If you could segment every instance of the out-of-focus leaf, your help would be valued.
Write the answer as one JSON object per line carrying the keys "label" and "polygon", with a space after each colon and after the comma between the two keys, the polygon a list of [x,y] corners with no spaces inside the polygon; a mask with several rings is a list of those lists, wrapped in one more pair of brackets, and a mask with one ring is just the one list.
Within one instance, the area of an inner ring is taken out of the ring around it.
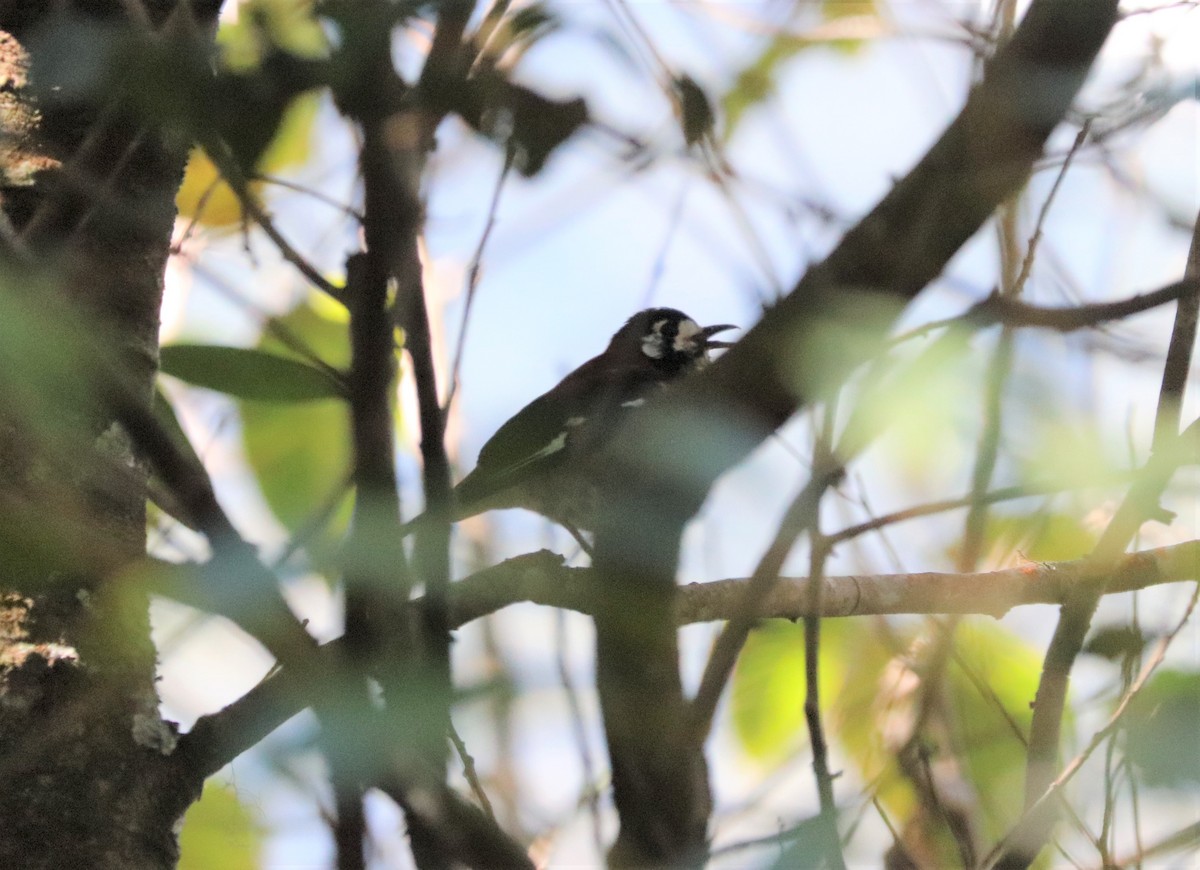
{"label": "out-of-focus leaf", "polygon": [[515,153],[514,166],[529,178],[540,172],[551,153],[588,121],[589,113],[584,99],[558,100],[548,98],[510,80],[501,71],[491,70],[472,77],[458,93],[448,95],[451,107],[474,129]]}
{"label": "out-of-focus leaf", "polygon": [[[195,220],[209,228],[239,228],[245,218],[238,196],[221,178],[220,172],[202,148],[194,148],[191,154],[182,184],[176,198],[176,203],[181,215]],[[255,168],[259,175],[273,175],[304,163],[310,156],[319,98],[317,94],[305,94],[293,100],[285,111],[272,139]],[[260,198],[266,186],[265,182],[251,181],[248,188],[251,195]]]}
{"label": "out-of-focus leaf", "polygon": [[[768,762],[776,760],[804,744],[808,738],[804,716],[805,680],[804,630],[802,625],[784,620],[765,620],[751,633],[738,659],[731,686],[730,711],[735,731],[743,748],[754,758]],[[826,708],[846,702],[846,692],[857,688],[847,675],[857,664],[869,660],[878,666],[881,656],[871,656],[881,648],[871,636],[869,623],[862,620],[823,621],[819,688]]]}
{"label": "out-of-focus leaf", "polygon": [[315,18],[312,0],[243,0],[238,5],[237,20],[223,22],[215,39],[221,51],[221,61],[225,68],[237,71],[245,71],[255,68],[273,47],[301,57],[312,58],[322,57],[327,53],[328,43],[319,21]]}
{"label": "out-of-focus leaf", "polygon": [[1127,754],[1140,770],[1144,782],[1153,786],[1194,790],[1200,783],[1200,673],[1175,670],[1160,670],[1131,704],[1124,721]]}
{"label": "out-of-focus leaf", "polygon": [[1094,630],[1084,645],[1083,652],[1117,662],[1139,654],[1150,640],[1143,633],[1130,624],[1119,624],[1100,627]]}
{"label": "out-of-focus leaf", "polygon": [[943,751],[961,750],[967,774],[977,796],[985,835],[993,838],[1005,832],[1021,815],[1026,743],[1042,662],[1039,652],[1018,636],[994,622],[976,619],[963,622],[956,636],[957,659],[947,670],[949,697],[957,724],[956,747],[943,747]]}
{"label": "out-of-focus leaf", "polygon": [[889,811],[902,818],[909,814],[914,804],[911,788],[902,778],[894,754],[911,732],[919,681],[906,660],[895,651],[908,645],[909,639],[899,631],[889,640],[870,619],[825,621],[822,626],[822,655],[844,660],[844,669],[837,684],[823,695],[826,708],[825,727],[837,746],[860,771],[864,779],[876,783],[876,794]]}
{"label": "out-of-focus leaf", "polygon": [[502,67],[509,70],[514,69],[527,51],[545,37],[561,28],[561,19],[544,4],[535,2],[503,17],[482,47],[477,69],[494,69]]}
{"label": "out-of-focus leaf", "polygon": [[1087,486],[1111,477],[1117,470],[1095,427],[1081,424],[1079,418],[1069,419],[1053,413],[1047,414],[1044,409],[1053,406],[1053,398],[1043,394],[1030,397],[1030,425],[1032,429],[1025,440],[1031,446],[1020,459],[1022,475],[1028,479],[1062,481],[1064,485]]}
{"label": "out-of-focus leaf", "polygon": [[560,21],[557,15],[541,3],[534,3],[519,9],[506,20],[506,28],[515,36],[524,36],[541,35],[559,27]]}
{"label": "out-of-focus leaf", "polygon": [[[733,134],[746,112],[768,98],[774,91],[782,66],[805,49],[820,46],[832,46],[844,51],[855,51],[860,45],[862,40],[846,38],[834,40],[794,35],[786,32],[780,32],[771,39],[764,50],[737,75],[734,84],[721,101],[725,124],[724,137],[727,141]],[[822,18],[826,21],[856,17],[879,17],[875,0],[821,0]]]}
{"label": "out-of-focus leaf", "polygon": [[687,145],[693,146],[712,133],[715,123],[715,113],[707,94],[689,75],[683,75],[676,78],[673,83],[678,98],[681,117],[680,122]]}
{"label": "out-of-focus leaf", "polygon": [[[340,399],[324,399],[297,404],[244,400],[240,402],[245,452],[266,501],[279,520],[292,532],[301,528],[335,500],[344,487],[349,473],[351,454],[348,405]],[[332,302],[315,300],[274,321],[277,326],[328,364],[338,368],[348,367],[350,354],[348,328],[345,311]],[[267,328],[257,347],[262,352],[294,358],[294,353]],[[343,509],[331,532],[340,533],[346,518]]]}
{"label": "out-of-focus leaf", "polygon": [[777,760],[801,744],[804,737],[803,729],[804,653],[802,626],[783,620],[764,621],[750,634],[740,654],[732,680],[730,706],[734,728],[743,748],[753,757],[765,761]]}
{"label": "out-of-focus leaf", "polygon": [[809,40],[781,33],[773,38],[762,53],[749,65],[739,72],[732,87],[721,101],[724,120],[724,137],[726,141],[732,136],[746,112],[766,100],[774,91],[779,68],[788,60],[804,49],[815,44]]}
{"label": "out-of-focus leaf", "polygon": [[[890,634],[878,631],[870,620],[826,620],[822,626],[822,692],[826,729],[834,743],[834,750],[857,767],[863,780],[873,782],[877,797],[898,823],[909,819],[917,807],[917,797],[910,782],[903,775],[896,755],[912,737],[922,695],[921,668],[910,661],[914,644],[912,632],[894,626]],[[1000,834],[1019,812],[1025,748],[1020,735],[1027,733],[1041,662],[1035,651],[1012,633],[989,622],[970,620],[961,625],[957,638],[957,656],[947,668],[942,697],[951,713],[955,734],[952,744],[925,743],[935,765],[940,754],[961,752],[960,763],[970,787],[977,793],[988,833]],[[802,656],[799,669],[789,661],[787,669],[793,680],[791,698],[776,701],[775,709],[786,711],[803,703]],[[801,719],[793,719],[794,728],[802,728]]]}
{"label": "out-of-focus leaf", "polygon": [[[1095,533],[1086,527],[1081,520],[1068,514],[1046,511],[1037,511],[1027,514],[993,514],[989,519],[985,537],[984,551],[990,565],[997,566],[1017,564],[1024,560],[1038,562],[1076,560],[1091,551],[1096,541]],[[952,556],[957,553],[958,544],[950,548]]]}
{"label": "out-of-focus leaf", "polygon": [[905,476],[921,489],[936,487],[940,479],[957,474],[965,455],[963,434],[973,428],[976,420],[978,372],[969,355],[968,332],[952,328],[911,358],[900,357],[887,363],[887,368],[873,367],[850,413],[842,442],[851,453],[862,449],[881,433],[880,448],[886,451],[890,468]]}
{"label": "out-of-focus leaf", "polygon": [[842,18],[866,16],[876,16],[878,12],[875,0],[821,0],[821,9],[823,17],[827,21]]}
{"label": "out-of-focus leaf", "polygon": [[201,799],[188,810],[180,836],[181,853],[178,870],[210,870],[218,867],[222,870],[257,870],[263,839],[263,830],[250,810],[239,801],[235,793],[227,786],[209,781],[205,784]]}
{"label": "out-of-focus leaf", "polygon": [[280,356],[260,350],[211,345],[178,344],[163,347],[161,351],[161,367],[163,372],[195,385],[215,390],[238,398],[269,402],[305,402],[320,399],[341,398],[344,391],[333,375],[305,362]]}

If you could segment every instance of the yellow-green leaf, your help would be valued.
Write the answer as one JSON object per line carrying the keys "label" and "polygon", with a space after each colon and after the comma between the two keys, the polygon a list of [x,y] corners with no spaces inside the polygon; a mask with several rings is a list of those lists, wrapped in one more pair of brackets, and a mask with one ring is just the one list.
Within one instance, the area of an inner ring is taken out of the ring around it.
{"label": "yellow-green leaf", "polygon": [[[303,528],[320,513],[335,510],[335,519],[329,534],[339,533],[347,517],[346,505],[336,508],[346,488],[351,459],[349,411],[346,403],[339,399],[324,399],[297,404],[244,400],[240,402],[245,452],[269,507],[284,526],[293,531]],[[348,328],[344,309],[320,297],[271,322],[258,345],[258,351],[300,359],[289,345],[297,341],[326,364],[336,368],[348,367],[350,354]]]}
{"label": "yellow-green leaf", "polygon": [[[176,203],[180,214],[210,228],[239,228],[244,220],[244,211],[236,194],[222,179],[219,171],[202,148],[196,147],[191,153],[182,184],[176,196]],[[258,162],[256,170],[259,175],[274,175],[305,162],[310,156],[319,98],[317,94],[305,94],[293,100],[286,110],[274,137]],[[250,195],[260,200],[269,185],[259,181],[251,181],[248,186]]]}
{"label": "yellow-green leaf", "polygon": [[255,870],[260,866],[259,857],[262,846],[263,830],[250,810],[240,801],[230,787],[210,781],[205,784],[201,799],[188,810],[180,837],[181,853],[178,870]]}

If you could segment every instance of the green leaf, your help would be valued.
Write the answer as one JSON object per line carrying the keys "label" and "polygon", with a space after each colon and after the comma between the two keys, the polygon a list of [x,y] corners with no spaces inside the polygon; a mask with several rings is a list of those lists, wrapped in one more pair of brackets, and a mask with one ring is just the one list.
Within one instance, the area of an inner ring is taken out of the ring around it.
{"label": "green leaf", "polygon": [[764,622],[750,634],[739,656],[731,686],[731,713],[735,732],[745,750],[754,758],[765,761],[777,760],[799,746],[804,738],[803,694],[805,657],[802,626],[783,620],[770,620]]}
{"label": "green leaf", "polygon": [[162,371],[189,383],[243,399],[267,402],[303,402],[341,397],[344,391],[335,376],[310,364],[259,350],[213,345],[178,344],[162,347],[160,360]]}
{"label": "green leaf", "polygon": [[1200,782],[1200,673],[1175,670],[1160,670],[1133,701],[1124,721],[1126,733],[1126,753],[1141,771],[1144,782],[1153,786],[1194,789]]}
{"label": "green leaf", "polygon": [[[339,399],[322,399],[300,403],[286,403],[244,399],[239,404],[244,450],[267,504],[282,524],[293,533],[308,528],[318,518],[325,515],[324,530],[309,542],[309,554],[319,563],[334,551],[335,543],[348,524],[350,500],[347,489],[351,460],[350,423],[347,403]],[[267,325],[256,351],[290,362],[295,353],[289,346],[297,342],[328,365],[340,369],[349,365],[350,349],[346,310],[324,297],[316,297]],[[287,345],[277,335],[288,335]]]}
{"label": "green leaf", "polygon": [[930,768],[960,772],[965,786],[978,797],[980,830],[989,838],[1003,833],[1020,812],[1025,758],[1025,742],[1041,661],[1035,650],[1012,633],[988,620],[966,620],[957,628],[954,651],[937,686],[929,687],[929,629],[920,634],[895,622],[885,631],[873,630],[875,623],[862,619],[856,632],[830,633],[831,648],[822,650],[823,659],[832,652],[845,661],[845,671],[836,691],[824,693],[828,704],[825,727],[845,756],[858,768],[861,780],[872,783],[876,795],[898,828],[913,822],[932,835],[927,842],[936,852],[935,866],[949,866],[956,852],[941,821],[929,818],[909,778],[903,774],[898,755],[909,743],[927,697],[933,698],[933,713],[915,746]]}
{"label": "green leaf", "polygon": [[969,332],[953,327],[921,348],[919,341],[909,342],[871,367],[852,405],[840,447],[852,454],[867,447],[878,437],[878,448],[886,452],[888,465],[916,488],[934,487],[943,478],[947,486],[956,480],[963,457],[964,434],[975,426],[979,369],[970,356]]}
{"label": "green leaf", "polygon": [[[775,761],[802,746],[808,739],[804,713],[805,678],[804,630],[802,625],[784,620],[765,620],[751,633],[740,655],[732,678],[730,708],[735,733],[746,751],[754,758],[768,762]],[[826,709],[842,701],[847,690],[857,688],[846,675],[854,662],[870,660],[879,646],[872,636],[869,623],[862,620],[827,620],[822,623],[819,689]]]}
{"label": "green leaf", "polygon": [[[1081,519],[1066,513],[1042,510],[1024,514],[1005,514],[993,513],[989,518],[985,535],[985,551],[989,564],[996,565],[1012,564],[1022,560],[1041,562],[1074,560],[1083,557],[1095,547],[1096,534],[1086,526]],[[957,554],[958,543],[950,548],[952,557]]]}
{"label": "green leaf", "polygon": [[211,781],[205,784],[201,799],[188,810],[180,837],[181,853],[178,870],[208,870],[219,867],[223,870],[256,870],[259,866],[259,854],[262,847],[263,831],[252,812],[240,801],[230,787]]}
{"label": "green leaf", "polygon": [[965,769],[978,797],[985,835],[1001,836],[1021,814],[1027,738],[1042,662],[1039,652],[1016,634],[993,622],[974,618],[961,624],[956,635],[956,657],[946,676],[956,726],[955,747],[945,747],[943,751],[960,751],[965,761]]}

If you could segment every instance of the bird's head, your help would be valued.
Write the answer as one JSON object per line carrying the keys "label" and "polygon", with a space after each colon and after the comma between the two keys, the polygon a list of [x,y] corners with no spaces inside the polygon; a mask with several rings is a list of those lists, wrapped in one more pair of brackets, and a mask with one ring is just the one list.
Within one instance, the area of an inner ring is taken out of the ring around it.
{"label": "bird's head", "polygon": [[670,378],[702,367],[709,362],[708,350],[729,347],[729,342],[713,340],[712,335],[737,327],[726,324],[702,327],[686,314],[674,308],[650,308],[634,314],[614,336],[610,344],[610,352],[636,353]]}

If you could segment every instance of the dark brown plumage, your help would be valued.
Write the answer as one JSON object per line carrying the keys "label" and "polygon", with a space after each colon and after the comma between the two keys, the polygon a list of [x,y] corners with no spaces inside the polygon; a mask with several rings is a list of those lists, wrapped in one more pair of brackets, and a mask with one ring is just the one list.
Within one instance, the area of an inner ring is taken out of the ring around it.
{"label": "dark brown plumage", "polygon": [[725,342],[711,340],[714,334],[736,327],[724,324],[702,328],[681,311],[669,308],[651,308],[634,314],[613,336],[606,349],[571,372],[555,387],[532,401],[504,424],[481,449],[476,468],[455,487],[452,520],[460,520],[487,510],[518,507],[533,510],[575,530],[591,529],[595,505],[595,476],[601,472],[589,460],[623,421],[657,389],[706,366],[710,349],[730,346]]}

